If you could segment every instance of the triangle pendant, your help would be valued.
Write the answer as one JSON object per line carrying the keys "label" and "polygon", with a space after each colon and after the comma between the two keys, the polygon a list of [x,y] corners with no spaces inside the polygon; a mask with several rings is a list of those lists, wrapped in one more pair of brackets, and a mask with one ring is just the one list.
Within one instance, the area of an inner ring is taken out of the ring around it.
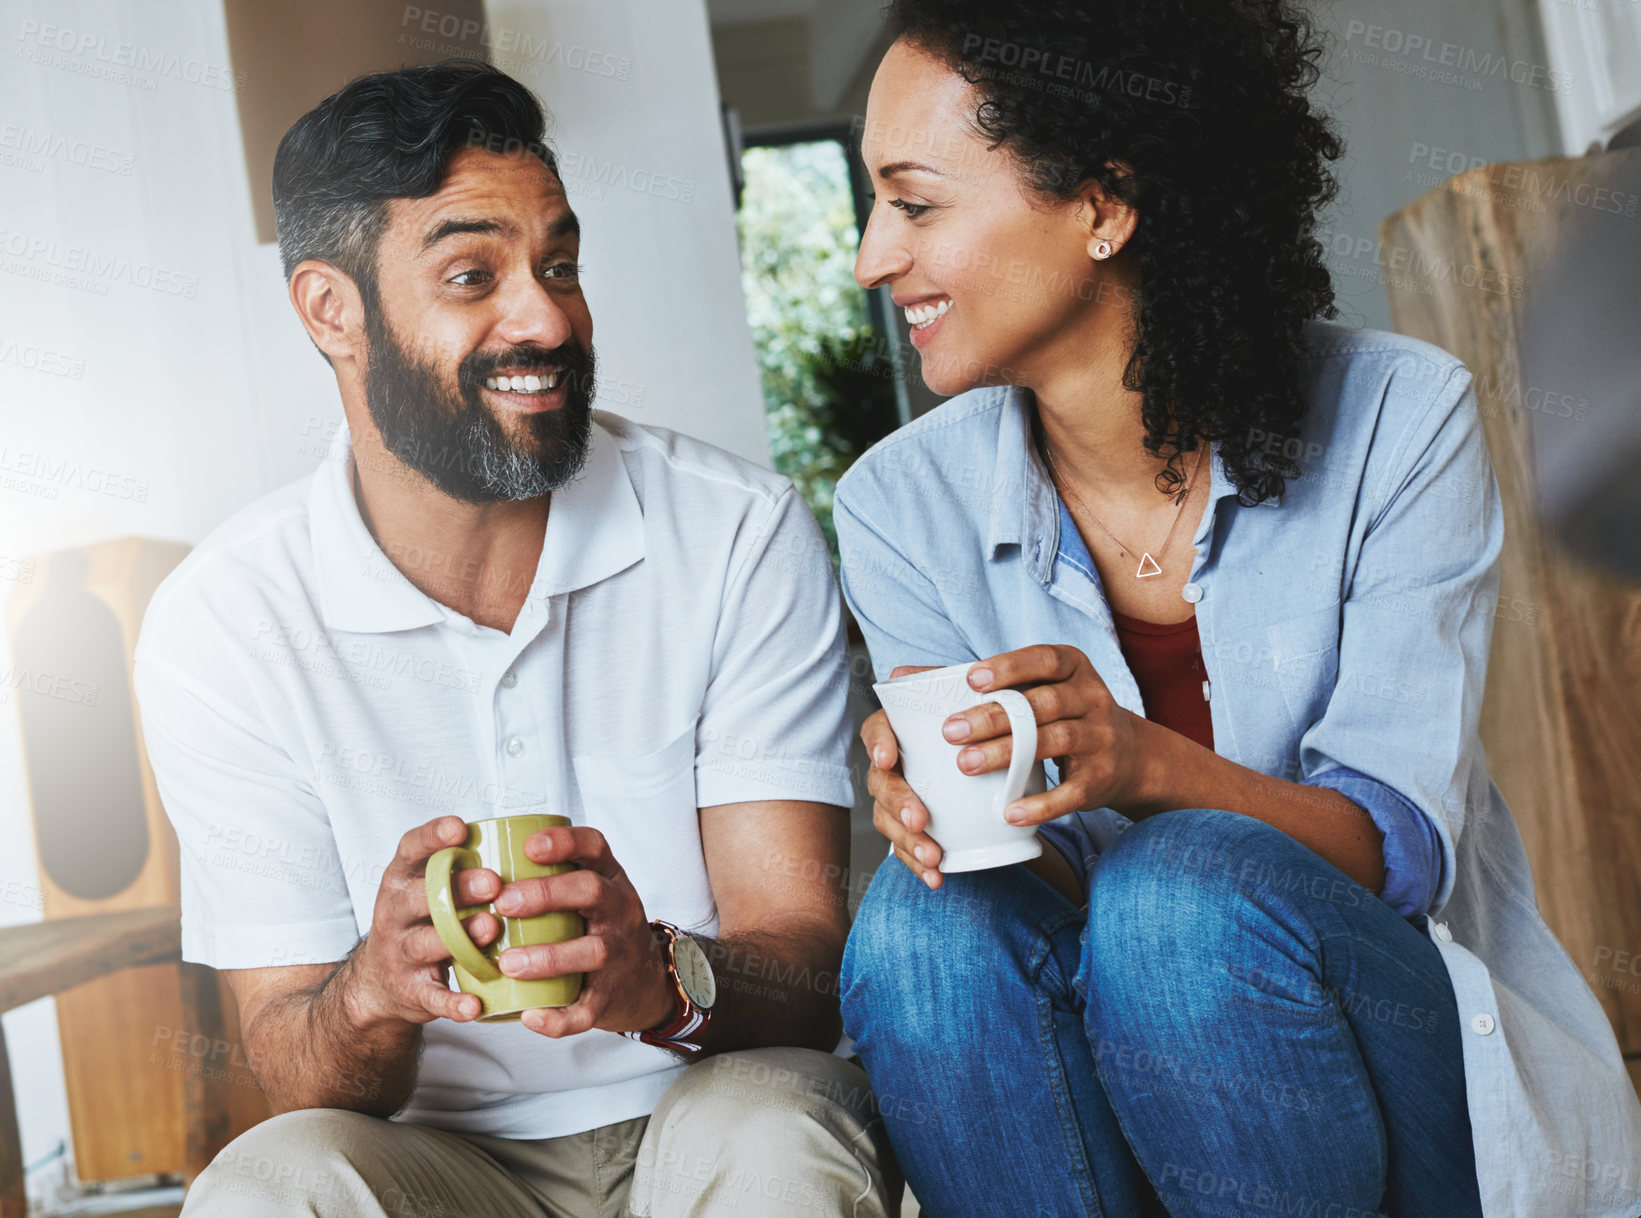
{"label": "triangle pendant", "polygon": [[1160,568],[1147,551],[1143,556],[1136,574],[1136,578],[1143,578],[1160,574]]}

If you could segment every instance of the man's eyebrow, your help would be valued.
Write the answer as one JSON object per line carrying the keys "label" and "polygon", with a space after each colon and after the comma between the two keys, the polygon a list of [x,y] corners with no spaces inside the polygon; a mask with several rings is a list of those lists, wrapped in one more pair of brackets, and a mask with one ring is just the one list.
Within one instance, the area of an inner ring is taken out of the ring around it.
{"label": "man's eyebrow", "polygon": [[[422,248],[426,251],[451,236],[470,234],[489,235],[509,235],[517,231],[513,225],[495,219],[481,218],[453,218],[442,221],[429,230],[423,239]],[[580,236],[579,218],[572,212],[567,212],[548,227],[547,236],[548,242],[556,242],[572,236]]]}
{"label": "man's eyebrow", "polygon": [[493,235],[511,232],[511,226],[494,219],[474,219],[454,218],[442,221],[429,230],[423,239],[422,246],[424,251],[452,236],[467,234]]}
{"label": "man's eyebrow", "polygon": [[573,236],[578,238],[581,234],[578,216],[572,211],[566,211],[566,213],[550,225],[547,232],[547,238],[550,243],[557,242]]}
{"label": "man's eyebrow", "polygon": [[900,161],[880,166],[877,172],[878,176],[886,179],[903,172],[922,172],[942,177],[941,170],[924,163],[912,161]]}

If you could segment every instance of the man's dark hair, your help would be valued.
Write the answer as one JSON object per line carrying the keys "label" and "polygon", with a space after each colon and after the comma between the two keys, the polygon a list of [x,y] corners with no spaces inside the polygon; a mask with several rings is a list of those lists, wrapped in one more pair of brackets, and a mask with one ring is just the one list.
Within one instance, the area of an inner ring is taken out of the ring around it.
{"label": "man's dark hair", "polygon": [[478,61],[457,59],[358,77],[299,119],[281,140],[273,167],[273,198],[282,265],[287,280],[300,262],[315,258],[329,263],[353,278],[368,309],[376,308],[375,260],[389,199],[430,197],[442,185],[452,156],[469,147],[483,147],[498,153],[522,151],[536,156],[557,176],[557,161],[545,138],[546,119],[540,103],[528,89],[498,69]]}

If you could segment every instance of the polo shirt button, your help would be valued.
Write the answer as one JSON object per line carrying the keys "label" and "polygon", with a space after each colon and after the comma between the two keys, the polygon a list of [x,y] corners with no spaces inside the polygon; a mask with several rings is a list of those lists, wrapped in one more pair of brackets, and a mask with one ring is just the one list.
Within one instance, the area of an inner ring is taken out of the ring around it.
{"label": "polo shirt button", "polygon": [[1451,943],[1453,938],[1452,934],[1445,923],[1436,923],[1434,927],[1434,935],[1444,943]]}
{"label": "polo shirt button", "polygon": [[1496,1027],[1494,1017],[1486,1013],[1481,1013],[1474,1016],[1471,1022],[1472,1029],[1479,1035],[1489,1035]]}
{"label": "polo shirt button", "polygon": [[1195,603],[1199,601],[1203,594],[1203,590],[1200,585],[1193,582],[1185,584],[1182,590],[1182,597],[1186,602]]}
{"label": "polo shirt button", "polygon": [[500,685],[505,688],[511,689],[517,685],[517,677],[515,671],[509,670],[504,673],[500,679]]}
{"label": "polo shirt button", "polygon": [[525,752],[525,745],[521,738],[514,736],[508,738],[505,743],[505,749],[508,755],[514,758],[520,757]]}

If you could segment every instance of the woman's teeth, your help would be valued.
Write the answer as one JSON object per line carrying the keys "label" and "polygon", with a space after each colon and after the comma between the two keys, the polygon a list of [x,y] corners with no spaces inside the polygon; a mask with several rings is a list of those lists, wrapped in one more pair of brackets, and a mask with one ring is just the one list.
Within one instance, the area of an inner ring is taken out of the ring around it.
{"label": "woman's teeth", "polygon": [[904,313],[909,324],[918,329],[924,328],[946,314],[954,303],[949,299],[944,299],[935,304],[931,304],[905,307]]}
{"label": "woman's teeth", "polygon": [[562,375],[558,370],[542,376],[519,376],[486,378],[484,387],[493,391],[508,392],[531,392],[550,391],[556,388]]}

